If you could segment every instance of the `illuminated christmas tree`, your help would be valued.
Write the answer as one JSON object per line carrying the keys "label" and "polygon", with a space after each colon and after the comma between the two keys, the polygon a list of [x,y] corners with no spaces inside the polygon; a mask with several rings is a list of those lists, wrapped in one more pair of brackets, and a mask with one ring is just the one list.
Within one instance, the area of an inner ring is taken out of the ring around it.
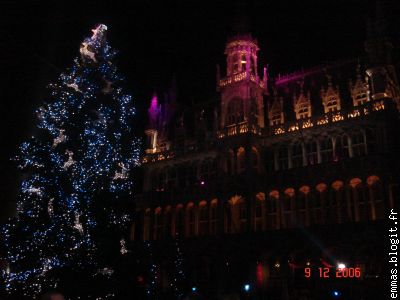
{"label": "illuminated christmas tree", "polygon": [[[116,52],[106,43],[106,25],[99,25],[94,29],[91,37],[85,39],[80,48],[80,57],[75,59],[73,66],[65,73],[61,74],[57,83],[49,85],[49,100],[37,110],[38,121],[36,134],[21,145],[19,154],[16,159],[24,177],[17,202],[17,217],[2,228],[4,254],[2,258],[9,265],[2,273],[7,292],[25,296],[29,299],[50,289],[68,285],[62,280],[80,273],[82,278],[71,278],[76,281],[88,276],[90,281],[97,277],[104,281],[113,276],[112,262],[116,259],[113,255],[124,256],[127,251],[123,235],[132,218],[124,209],[126,201],[132,201],[132,170],[139,162],[139,142],[133,131],[135,110],[131,97],[123,89],[123,78],[118,72],[114,62]],[[86,291],[79,291],[81,299],[107,299],[108,295],[94,295],[88,286]],[[97,287],[98,293],[107,292],[105,288]],[[86,282],[75,282],[76,286],[85,286]],[[72,292],[69,298],[75,298]]]}

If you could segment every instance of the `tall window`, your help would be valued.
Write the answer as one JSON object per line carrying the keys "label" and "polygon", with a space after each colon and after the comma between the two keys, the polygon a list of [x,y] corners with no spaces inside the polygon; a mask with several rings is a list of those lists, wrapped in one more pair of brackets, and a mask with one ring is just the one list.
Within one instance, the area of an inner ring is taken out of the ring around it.
{"label": "tall window", "polygon": [[247,205],[245,201],[243,200],[241,200],[237,205],[239,221],[239,232],[246,232],[247,227]]}
{"label": "tall window", "polygon": [[255,205],[255,231],[261,231],[263,228],[263,210],[265,195],[264,198],[261,198],[257,196],[256,198]]}
{"label": "tall window", "polygon": [[245,171],[245,166],[246,168],[245,161],[246,163],[245,155],[245,151],[243,147],[241,147],[238,149],[237,156],[238,174],[239,174]]}
{"label": "tall window", "polygon": [[325,222],[325,206],[327,195],[327,185],[323,183],[321,183],[316,186],[316,192],[311,199],[311,212],[312,210],[311,217],[311,223],[314,224],[324,224]]}
{"label": "tall window", "polygon": [[353,152],[353,156],[364,156],[366,153],[366,149],[364,136],[363,132],[356,132],[351,135],[352,147]]}
{"label": "tall window", "polygon": [[242,99],[238,98],[234,98],[228,103],[227,110],[227,125],[231,125],[243,122],[244,120],[244,103]]}
{"label": "tall window", "polygon": [[350,186],[352,187],[352,191],[351,196],[352,198],[350,202],[355,204],[352,208],[354,212],[354,218],[356,222],[360,221],[364,221],[367,220],[368,216],[368,210],[367,206],[368,204],[365,198],[366,195],[362,181],[358,178],[354,178],[350,180]]}
{"label": "tall window", "polygon": [[376,220],[383,219],[384,217],[384,201],[383,190],[382,185],[379,178],[374,175],[367,178],[369,197],[368,205],[370,214],[372,220]]}
{"label": "tall window", "polygon": [[267,202],[267,206],[266,210],[267,215],[266,219],[267,223],[267,229],[277,229],[278,206],[279,196],[279,192],[277,191],[272,191],[269,195]]}
{"label": "tall window", "polygon": [[336,136],[335,149],[335,160],[337,160],[344,159],[349,157],[349,151],[348,136],[346,135]]}
{"label": "tall window", "polygon": [[202,201],[199,205],[199,235],[204,235],[208,234],[208,207],[206,202],[204,201]]}
{"label": "tall window", "polygon": [[320,140],[320,145],[321,161],[324,162],[331,162],[333,158],[333,148],[332,139],[329,137],[325,137],[324,139]]}
{"label": "tall window", "polygon": [[285,191],[285,194],[283,204],[283,212],[284,224],[286,228],[291,228],[293,225],[293,212],[294,208],[293,208],[294,193],[294,189],[290,188]]}
{"label": "tall window", "polygon": [[216,199],[215,199],[211,201],[210,210],[210,234],[212,235],[216,235],[217,233],[218,215],[217,205],[218,203]]}
{"label": "tall window", "polygon": [[279,147],[278,154],[278,166],[279,170],[284,170],[288,169],[288,148],[283,145]]}
{"label": "tall window", "polygon": [[304,186],[299,189],[299,193],[296,205],[298,213],[298,221],[301,225],[305,226],[308,225],[307,214],[308,203],[307,203],[310,190],[309,186]]}
{"label": "tall window", "polygon": [[307,142],[306,147],[307,155],[308,165],[314,165],[318,163],[318,153],[317,142],[314,140]]}
{"label": "tall window", "polygon": [[339,210],[338,206],[340,205],[341,190],[337,191],[333,189],[329,189],[328,194],[328,198],[326,202],[326,216],[327,222],[328,224],[332,224],[339,223],[338,208]]}
{"label": "tall window", "polygon": [[303,165],[303,152],[302,145],[300,142],[296,142],[298,143],[293,144],[292,149],[292,166],[293,168],[302,167]]}

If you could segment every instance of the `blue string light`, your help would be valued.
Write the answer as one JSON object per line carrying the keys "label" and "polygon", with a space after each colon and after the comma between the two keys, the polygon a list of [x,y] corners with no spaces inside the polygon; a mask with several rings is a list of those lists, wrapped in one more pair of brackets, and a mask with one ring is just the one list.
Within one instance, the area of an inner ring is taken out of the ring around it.
{"label": "blue string light", "polygon": [[[113,199],[118,199],[120,195],[132,195],[133,182],[129,177],[132,168],[139,164],[139,139],[135,138],[132,132],[132,123],[135,112],[132,97],[124,92],[122,87],[124,78],[119,74],[113,61],[117,53],[108,45],[105,36],[107,26],[99,25],[93,31],[93,35],[85,39],[80,48],[81,57],[74,59],[74,65],[66,72],[60,75],[58,82],[49,85],[49,101],[36,110],[38,132],[28,140],[21,144],[18,155],[15,159],[24,175],[17,201],[17,217],[4,226],[1,231],[6,251],[0,258],[9,263],[9,272],[1,272],[8,293],[20,292],[24,295],[32,298],[49,288],[54,288],[57,282],[46,276],[50,270],[63,267],[72,268],[99,267],[96,258],[97,244],[93,237],[93,232],[98,224],[93,209],[95,195],[104,190],[108,190]],[[108,215],[107,227],[125,228],[131,220],[131,216],[119,212],[112,207],[107,207]],[[109,299],[111,294],[95,299]]]}

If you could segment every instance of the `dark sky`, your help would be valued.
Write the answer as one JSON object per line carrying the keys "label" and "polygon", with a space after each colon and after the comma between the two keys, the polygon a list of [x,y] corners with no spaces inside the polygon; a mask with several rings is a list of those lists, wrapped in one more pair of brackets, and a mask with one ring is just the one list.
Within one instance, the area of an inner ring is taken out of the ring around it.
{"label": "dark sky", "polygon": [[[16,154],[18,145],[31,133],[34,122],[34,111],[46,97],[46,85],[56,80],[59,74],[72,64],[73,58],[78,55],[80,42],[91,33],[90,29],[96,24],[105,23],[109,28],[108,37],[112,46],[120,51],[118,63],[121,71],[127,78],[127,84],[136,101],[140,117],[145,118],[145,109],[153,90],[164,90],[175,73],[177,79],[180,101],[202,101],[215,95],[215,67],[217,63],[224,64],[223,50],[227,35],[231,30],[236,8],[232,1],[183,1],[179,2],[163,1],[113,1],[103,4],[95,2],[73,1],[31,1],[16,3],[12,1],[0,1],[0,69],[3,77],[0,93],[1,121],[0,192],[0,220],[14,209],[15,194],[19,183],[19,176],[10,158]],[[250,22],[253,35],[258,38],[260,48],[259,65],[269,64],[271,74],[285,73],[339,59],[363,56],[363,43],[365,39],[365,26],[368,13],[374,10],[376,0],[354,1],[350,0],[300,1],[281,0],[277,1],[254,0],[246,2],[246,14]],[[384,0],[389,33],[398,53],[400,37],[400,4],[398,0]]]}

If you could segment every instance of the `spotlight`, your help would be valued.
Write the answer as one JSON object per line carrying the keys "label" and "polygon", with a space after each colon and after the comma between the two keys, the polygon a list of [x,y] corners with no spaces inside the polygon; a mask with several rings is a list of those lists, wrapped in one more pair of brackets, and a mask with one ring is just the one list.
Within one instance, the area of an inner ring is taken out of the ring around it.
{"label": "spotlight", "polygon": [[196,287],[192,287],[192,292],[196,292],[197,288]]}
{"label": "spotlight", "polygon": [[244,286],[244,290],[247,292],[251,291],[250,290],[250,285],[249,284],[245,284]]}
{"label": "spotlight", "polygon": [[337,298],[340,297],[341,293],[340,291],[336,290],[332,292],[332,295]]}
{"label": "spotlight", "polygon": [[343,263],[338,263],[337,268],[340,269],[345,269],[346,267],[347,266]]}

